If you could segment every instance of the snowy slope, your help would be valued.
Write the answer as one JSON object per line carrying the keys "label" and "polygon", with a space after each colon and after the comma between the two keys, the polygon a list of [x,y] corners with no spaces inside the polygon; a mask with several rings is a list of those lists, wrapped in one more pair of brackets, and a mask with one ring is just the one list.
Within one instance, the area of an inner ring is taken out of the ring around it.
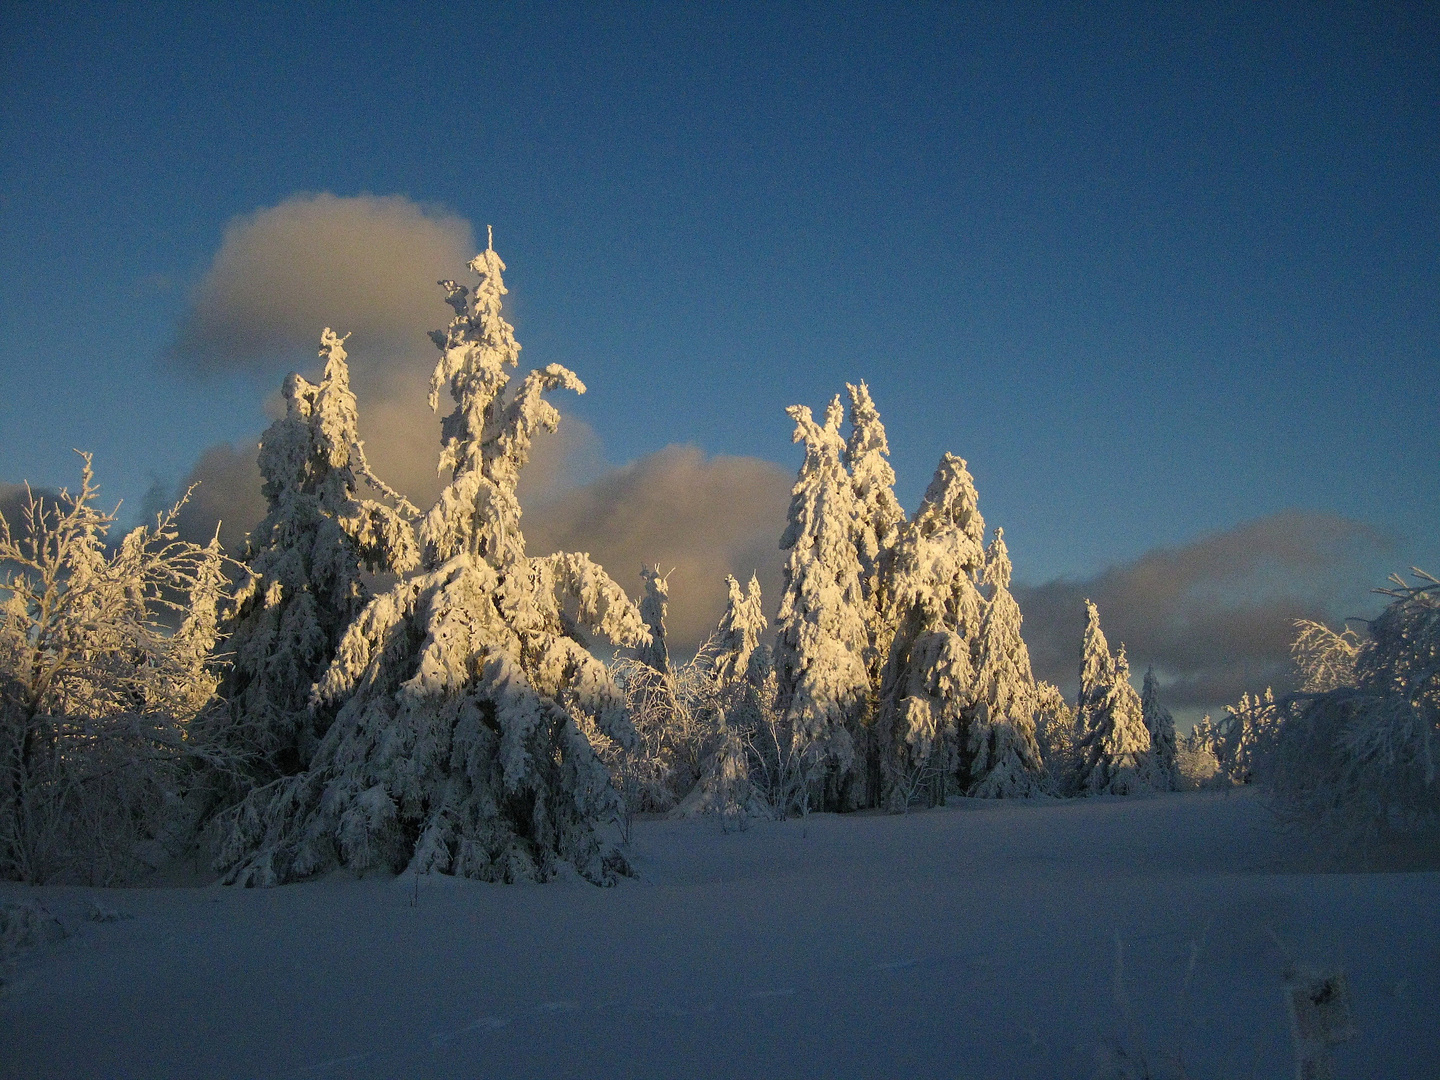
{"label": "snowy slope", "polygon": [[[1293,1076],[1282,976],[1288,959],[1346,970],[1359,1035],[1335,1051],[1341,1076],[1432,1077],[1440,1073],[1440,872],[1327,872],[1324,857],[1279,834],[1252,792],[1038,803],[973,801],[907,816],[823,815],[723,834],[712,820],[637,822],[632,852],[641,876],[608,890],[577,881],[510,887],[433,876],[415,879],[333,877],[264,891],[201,887],[110,891],[4,886],[0,900],[38,902],[67,922],[73,936],[25,953],[0,1011],[0,1077],[1092,1077],[1105,1048],[1143,1048],[1161,1076],[1178,1049],[1191,1077]],[[100,924],[82,918],[94,897],[132,918]],[[1187,1000],[1179,998],[1192,945],[1204,936]],[[1116,995],[1117,934],[1123,950],[1123,995]]]}

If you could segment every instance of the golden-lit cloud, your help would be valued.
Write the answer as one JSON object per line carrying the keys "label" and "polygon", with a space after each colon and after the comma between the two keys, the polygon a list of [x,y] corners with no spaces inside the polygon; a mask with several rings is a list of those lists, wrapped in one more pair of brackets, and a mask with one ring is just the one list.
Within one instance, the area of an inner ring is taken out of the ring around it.
{"label": "golden-lit cloud", "polygon": [[190,305],[171,348],[172,359],[204,369],[223,370],[244,367],[271,369],[299,354],[312,353],[323,326],[353,333],[357,343],[356,372],[366,382],[381,356],[425,355],[425,330],[444,325],[448,316],[435,281],[461,275],[474,252],[473,229],[465,219],[417,204],[402,196],[339,197],[323,193],[298,196],[232,221],[209,268],[191,294]]}

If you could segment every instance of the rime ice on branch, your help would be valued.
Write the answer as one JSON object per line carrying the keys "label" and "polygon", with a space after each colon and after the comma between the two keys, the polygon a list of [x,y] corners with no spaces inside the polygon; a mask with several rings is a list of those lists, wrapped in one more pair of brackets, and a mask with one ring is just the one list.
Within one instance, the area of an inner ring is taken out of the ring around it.
{"label": "rime ice on branch", "polygon": [[307,772],[258,791],[232,814],[230,838],[218,861],[231,881],[265,884],[301,877],[334,867],[431,870],[496,881],[545,880],[568,864],[591,881],[607,883],[625,862],[597,829],[619,809],[607,771],[581,728],[592,726],[623,745],[634,739],[621,694],[603,665],[590,654],[582,630],[597,632],[620,644],[638,645],[649,637],[638,612],[619,586],[585,555],[526,556],[515,489],[536,429],[555,430],[560,415],[542,396],[552,388],[585,389],[575,374],[557,364],[530,373],[511,394],[505,394],[520,348],[502,311],[504,265],[490,246],[469,264],[480,280],[474,288],[442,281],[455,316],[447,329],[431,335],[442,353],[431,383],[432,408],[447,388],[456,407],[443,421],[440,466],[453,477],[420,525],[421,570],[370,602],[344,635],[334,662],[316,689],[318,702],[339,709]]}

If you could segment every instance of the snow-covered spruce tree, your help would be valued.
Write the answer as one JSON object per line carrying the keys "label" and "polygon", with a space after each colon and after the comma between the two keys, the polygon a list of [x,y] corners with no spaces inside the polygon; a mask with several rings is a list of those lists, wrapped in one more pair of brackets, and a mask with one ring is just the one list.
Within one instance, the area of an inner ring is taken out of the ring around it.
{"label": "snow-covered spruce tree", "polygon": [[1152,667],[1147,670],[1143,681],[1142,696],[1142,715],[1151,740],[1151,758],[1153,782],[1160,790],[1177,791],[1181,786],[1177,757],[1177,742],[1174,717],[1160,701],[1158,683]]}
{"label": "snow-covered spruce tree", "polygon": [[[110,546],[106,540],[116,518],[95,508],[96,488],[89,455],[84,455],[80,491],[62,491],[52,504],[32,496],[15,526],[0,517],[0,776],[0,878],[109,885],[125,882],[178,848],[183,795],[197,761],[217,759],[201,739],[193,738],[189,725],[215,704],[216,672],[212,658],[218,611],[226,586],[219,543],[203,548],[178,540],[175,521],[179,505]],[[182,616],[172,633],[165,616]]]}
{"label": "snow-covered spruce tree", "polygon": [[1080,734],[1079,771],[1072,788],[1082,794],[1133,794],[1153,789],[1149,734],[1143,719],[1141,702],[1129,680],[1129,669],[1122,646],[1118,657],[1112,657],[1100,624],[1098,609],[1087,599],[1087,622],[1082,651],[1078,710]]}
{"label": "snow-covered spruce tree", "polygon": [[963,716],[975,701],[976,659],[984,602],[977,586],[984,564],[984,524],[972,478],[963,459],[947,452],[942,458],[916,514],[904,530],[895,550],[890,619],[896,628],[880,684],[877,742],[883,780],[882,805],[899,812],[918,799],[933,804],[942,802],[956,776]]}
{"label": "snow-covered spruce tree", "polygon": [[806,454],[793,490],[787,525],[779,546],[788,553],[784,570],[784,589],[777,618],[775,657],[779,698],[777,704],[790,729],[790,735],[814,760],[807,792],[812,805],[842,810],[865,804],[865,762],[856,752],[856,741],[862,743],[869,683],[864,658],[868,641],[860,565],[854,542],[857,505],[842,459],[845,445],[839,433],[844,411],[838,394],[828,408],[824,425],[816,424],[807,406],[793,406],[786,411],[795,421],[794,441],[805,443]]}
{"label": "snow-covered spruce tree", "polygon": [[746,680],[750,673],[751,660],[760,644],[760,637],[768,625],[762,609],[762,600],[757,576],[753,573],[744,593],[734,575],[727,575],[726,582],[728,593],[727,606],[713,639],[712,673],[716,682],[724,689]]}
{"label": "snow-covered spruce tree", "polygon": [[893,628],[888,618],[891,567],[894,549],[906,517],[894,493],[895,473],[890,464],[887,436],[867,386],[863,381],[857,385],[846,383],[850,401],[851,432],[846,444],[845,462],[850,472],[857,506],[854,542],[861,567],[861,586],[864,599],[868,639],[866,658],[872,684],[877,684],[888,653]]}
{"label": "snow-covered spruce tree", "polygon": [[963,792],[973,797],[1006,798],[1034,796],[1045,791],[1045,772],[1034,730],[1037,693],[1027,648],[1020,634],[1022,618],[1018,604],[1008,590],[1012,569],[1002,530],[998,528],[986,556],[982,579],[989,593],[982,618],[978,642],[979,661],[974,691],[974,706],[965,713],[965,741],[960,754],[960,782]]}
{"label": "snow-covered spruce tree", "polygon": [[1440,778],[1437,774],[1440,733],[1440,580],[1413,569],[1417,582],[1411,586],[1395,577],[1393,588],[1381,591],[1393,600],[1369,626],[1369,636],[1354,652],[1351,684],[1319,692],[1290,695],[1276,705],[1280,720],[1261,763],[1261,776],[1283,813],[1311,828],[1323,829],[1356,842],[1391,832],[1410,833],[1440,827]]}
{"label": "snow-covered spruce tree", "polygon": [[1069,794],[1067,786],[1078,772],[1078,741],[1075,712],[1066,701],[1060,689],[1050,682],[1040,681],[1036,683],[1035,733],[1045,769],[1052,785],[1062,794]]}
{"label": "snow-covered spruce tree", "polygon": [[414,568],[419,557],[412,525],[415,509],[393,493],[398,510],[359,494],[361,481],[382,492],[390,491],[368,469],[358,437],[356,403],[350,388],[344,340],[327,327],[322,334],[319,356],[326,362],[319,385],[293,373],[283,383],[286,415],[273,423],[261,439],[259,462],[269,511],[251,535],[245,559],[249,578],[240,586],[227,649],[234,659],[221,690],[230,707],[230,737],[255,755],[252,775],[262,783],[305,770],[331,716],[310,709],[311,690],[333,661],[341,636],[371,598],[361,572],[402,573]]}
{"label": "snow-covered spruce tree", "polygon": [[641,575],[646,589],[639,605],[639,613],[650,635],[649,640],[636,648],[636,659],[658,672],[665,673],[670,668],[665,633],[665,620],[667,613],[669,590],[667,576],[662,576],[658,566],[642,568]]}
{"label": "snow-covered spruce tree", "polygon": [[315,696],[321,707],[340,705],[306,772],[259,789],[228,815],[229,829],[216,864],[232,883],[271,884],[334,868],[434,871],[496,881],[545,880],[568,864],[592,882],[609,882],[625,862],[597,829],[620,809],[607,772],[581,727],[590,726],[625,746],[633,740],[622,693],[586,646],[581,626],[634,646],[647,636],[638,612],[619,586],[585,555],[526,556],[515,489],[536,429],[554,430],[560,417],[542,395],[557,386],[584,392],[578,377],[558,364],[531,373],[511,395],[505,393],[520,348],[501,312],[503,264],[491,246],[469,264],[481,279],[475,289],[442,281],[455,316],[447,330],[432,334],[442,354],[432,379],[432,408],[447,385],[457,407],[443,420],[441,465],[453,478],[420,524],[420,571],[372,600],[346,632]]}
{"label": "snow-covered spruce tree", "polygon": [[889,653],[893,629],[889,615],[894,549],[906,517],[894,493],[895,473],[889,461],[888,439],[867,385],[847,383],[851,428],[844,459],[851,476],[857,510],[854,542],[861,566],[861,582],[867,637],[865,656],[869,694],[866,706],[866,721],[857,734],[863,738],[856,748],[866,767],[866,803],[875,803],[883,785],[874,719],[878,714],[878,693],[882,670]]}

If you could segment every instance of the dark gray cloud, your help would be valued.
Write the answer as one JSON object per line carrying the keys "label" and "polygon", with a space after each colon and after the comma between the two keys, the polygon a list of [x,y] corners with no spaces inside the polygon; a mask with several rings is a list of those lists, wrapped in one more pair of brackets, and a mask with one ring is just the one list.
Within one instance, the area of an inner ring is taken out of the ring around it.
{"label": "dark gray cloud", "polygon": [[[267,505],[261,490],[262,481],[257,464],[258,444],[248,443],[233,445],[221,443],[210,447],[203,452],[181,487],[181,494],[187,488],[193,488],[178,517],[181,538],[200,544],[208,543],[219,525],[220,542],[232,556],[240,556],[246,537],[265,515]],[[153,497],[148,500],[152,509],[169,509],[155,506]]]}
{"label": "dark gray cloud", "polygon": [[1367,525],[1330,514],[1289,511],[1252,521],[1179,547],[1159,549],[1084,581],[1058,581],[1014,589],[1025,617],[1025,634],[1037,676],[1054,682],[1074,696],[1086,597],[1096,602],[1112,649],[1124,641],[1135,673],[1153,664],[1163,681],[1167,703],[1179,709],[1215,711],[1247,690],[1291,686],[1289,652],[1295,619],[1310,618],[1335,623],[1347,616],[1371,613],[1376,605],[1366,594],[1382,580],[1394,543]]}
{"label": "dark gray cloud", "polygon": [[676,652],[695,648],[715,627],[726,603],[725,575],[732,573],[743,580],[756,571],[771,616],[779,597],[782,557],[777,544],[784,527],[792,477],[777,464],[752,457],[707,457],[696,447],[671,445],[525,514],[524,527],[529,550],[535,554],[564,550],[589,552],[634,597],[641,590],[640,567],[659,563],[663,572],[671,572],[668,633]]}

